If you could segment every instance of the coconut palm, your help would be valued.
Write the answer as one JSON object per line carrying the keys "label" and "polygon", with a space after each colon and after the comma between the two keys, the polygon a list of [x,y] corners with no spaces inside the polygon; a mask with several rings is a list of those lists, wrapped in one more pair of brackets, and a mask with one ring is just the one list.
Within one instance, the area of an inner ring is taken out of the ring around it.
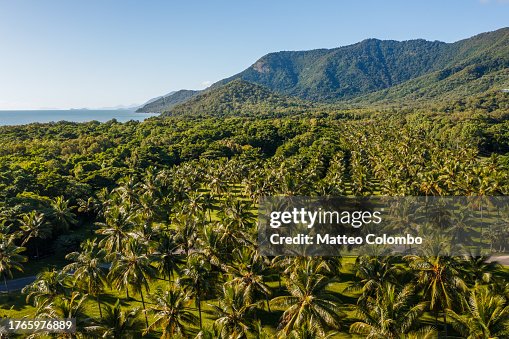
{"label": "coconut palm", "polygon": [[254,216],[252,212],[251,213],[252,206],[248,203],[239,199],[236,199],[232,197],[228,197],[221,206],[219,216],[223,222],[223,223],[231,225],[236,228],[243,230],[247,229],[253,226],[254,222]]}
{"label": "coconut palm", "polygon": [[[36,318],[63,318],[68,319],[72,318],[76,319],[76,328],[78,333],[82,331],[86,328],[90,321],[85,312],[85,303],[87,299],[87,295],[79,292],[74,292],[69,296],[61,296],[55,299],[44,307],[36,311]],[[75,338],[77,333],[71,333],[66,336],[68,337]]]}
{"label": "coconut palm", "polygon": [[168,233],[162,232],[158,237],[156,245],[152,254],[152,256],[154,259],[155,266],[159,272],[163,277],[167,277],[171,283],[173,272],[178,271],[180,265],[183,261],[182,255],[179,252],[179,245],[175,241],[174,236]]}
{"label": "coconut palm", "polygon": [[310,327],[308,323],[306,322],[300,327],[292,330],[289,335],[288,337],[292,339],[312,339],[319,338],[324,339],[333,338],[337,333],[338,332],[333,332],[325,334],[320,334],[319,328],[315,326],[316,327]]}
{"label": "coconut palm", "polygon": [[248,304],[255,302],[256,298],[261,295],[265,298],[268,310],[270,313],[269,297],[271,293],[269,286],[264,281],[264,276],[268,273],[268,268],[263,261],[262,257],[254,250],[247,247],[235,249],[233,256],[234,259],[232,265],[229,265],[226,269],[230,279],[228,280],[227,284],[236,285],[244,295],[244,298]]}
{"label": "coconut palm", "polygon": [[206,260],[198,253],[193,253],[188,256],[186,264],[181,270],[181,277],[178,279],[177,284],[193,291],[195,298],[195,302],[198,309],[200,329],[202,328],[202,318],[201,301],[207,291],[210,290],[214,282],[210,263]]}
{"label": "coconut palm", "polygon": [[257,303],[250,303],[244,299],[244,293],[237,287],[226,284],[223,287],[223,293],[219,302],[219,306],[210,304],[215,321],[214,322],[214,330],[215,328],[217,338],[237,338],[235,339],[247,338],[250,330],[253,326],[251,319],[250,314],[257,307]]}
{"label": "coconut palm", "polygon": [[50,216],[53,220],[55,224],[54,230],[63,231],[67,231],[71,226],[76,224],[77,222],[75,214],[72,211],[73,207],[69,207],[69,201],[65,200],[63,196],[59,196],[54,199],[51,203],[52,210]]}
{"label": "coconut palm", "polygon": [[[49,224],[45,222],[44,218],[45,218],[44,214],[33,210],[31,212],[23,215],[20,220],[20,234],[23,239],[21,246],[25,246],[30,239],[44,239],[48,238],[51,234],[51,228]],[[37,242],[35,245],[37,258],[39,258],[39,248]]]}
{"label": "coconut palm", "polygon": [[197,233],[197,229],[198,219],[190,214],[186,214],[183,210],[178,212],[172,220],[172,224],[176,229],[176,234],[174,239],[177,243],[184,251],[187,256],[190,252],[193,247],[194,247],[198,237]]}
{"label": "coconut palm", "polygon": [[118,299],[114,306],[104,305],[103,308],[103,315],[100,319],[96,319],[93,321],[93,325],[86,327],[87,332],[91,333],[101,338],[122,339],[135,339],[141,337],[144,325],[143,321],[139,320],[140,311],[138,307],[127,311],[123,311],[120,306]]}
{"label": "coconut palm", "polygon": [[355,274],[360,280],[353,281],[351,286],[346,289],[355,291],[360,290],[362,294],[358,301],[361,301],[370,296],[374,296],[386,283],[397,283],[398,269],[393,263],[391,257],[386,257],[382,258],[367,256],[361,256],[356,259],[356,262],[354,268]]}
{"label": "coconut palm", "polygon": [[65,271],[54,269],[49,270],[45,270],[38,274],[35,281],[32,284],[28,285],[22,289],[22,293],[27,294],[26,300],[27,304],[32,298],[35,306],[39,309],[42,309],[48,304],[52,302],[57,298],[66,294],[68,291],[70,284],[70,277]]}
{"label": "coconut palm", "polygon": [[466,281],[473,285],[478,284],[484,283],[488,283],[492,281],[494,276],[502,267],[499,263],[490,260],[490,256],[482,255],[477,251],[469,253],[467,256],[465,256],[464,260],[459,268],[462,272],[465,281]]}
{"label": "coconut palm", "polygon": [[162,334],[161,338],[172,338],[176,336],[186,337],[189,333],[187,326],[197,324],[199,320],[191,311],[188,305],[191,301],[191,295],[180,287],[173,285],[169,287],[169,289],[163,292],[160,288],[152,297],[152,299],[155,305],[149,308],[149,312],[154,313],[154,320],[147,329],[147,331],[161,328]]}
{"label": "coconut palm", "polygon": [[271,300],[271,305],[276,308],[284,310],[278,329],[280,329],[284,335],[288,335],[294,329],[298,328],[307,322],[313,327],[316,327],[320,334],[326,333],[327,329],[331,328],[335,329],[339,327],[339,323],[343,315],[339,307],[339,300],[331,293],[326,288],[334,281],[324,275],[303,271],[305,272],[297,272],[290,277],[287,283],[287,287],[290,294],[289,296],[280,296]]}
{"label": "coconut palm", "polygon": [[136,293],[140,294],[142,304],[145,314],[146,325],[148,326],[148,318],[146,314],[146,310],[143,289],[149,292],[149,281],[156,276],[156,270],[151,264],[146,245],[136,238],[130,238],[126,244],[125,250],[121,253],[117,253],[112,263],[108,277],[114,287],[121,289],[125,289],[128,295],[129,286]]}
{"label": "coconut palm", "polygon": [[362,335],[366,338],[376,339],[389,338],[400,338],[416,331],[421,330],[420,334],[427,334],[434,331],[430,328],[420,329],[416,327],[419,318],[425,311],[427,307],[427,303],[423,302],[416,304],[411,303],[414,295],[414,286],[409,285],[399,291],[394,284],[387,283],[380,289],[376,295],[355,306],[356,314],[360,321],[353,323],[350,327],[350,332]]}
{"label": "coconut palm", "polygon": [[453,327],[463,336],[470,339],[489,338],[505,338],[509,337],[509,306],[505,297],[494,294],[487,286],[477,286],[470,294],[468,301],[468,305],[466,312],[458,313],[449,309],[447,311]]}
{"label": "coconut palm", "polygon": [[105,211],[105,223],[99,222],[95,224],[101,228],[95,232],[105,237],[98,243],[109,253],[115,252],[119,252],[124,248],[124,244],[134,226],[133,217],[126,210],[125,206],[114,205]]}
{"label": "coconut palm", "polygon": [[452,309],[454,304],[459,305],[461,294],[467,290],[467,286],[460,276],[457,263],[452,257],[430,256],[421,257],[417,256],[408,256],[404,258],[410,262],[410,268],[416,273],[418,285],[423,288],[424,298],[429,301],[429,309],[435,313],[435,322],[437,322],[439,312],[443,310],[444,326],[447,336],[447,315],[444,309]]}
{"label": "coconut palm", "polygon": [[22,263],[27,261],[27,257],[20,254],[26,249],[23,247],[17,246],[15,243],[15,236],[11,234],[11,235],[0,233],[0,273],[3,277],[6,291],[8,292],[7,278],[12,278],[12,271],[15,270],[19,271],[23,271]]}
{"label": "coconut palm", "polygon": [[203,226],[200,236],[198,239],[198,247],[197,249],[202,256],[212,265],[218,269],[224,269],[225,264],[230,257],[231,257],[231,253],[226,251],[221,242],[221,238],[220,234],[218,234],[215,223],[210,223]]}
{"label": "coconut palm", "polygon": [[100,295],[106,282],[106,276],[104,269],[101,265],[103,263],[104,251],[97,249],[96,239],[86,239],[81,245],[82,252],[73,252],[67,255],[66,254],[66,259],[73,262],[64,267],[64,271],[70,273],[74,276],[76,285],[83,287],[88,294],[96,298],[100,315],[102,318],[102,312],[101,308]]}

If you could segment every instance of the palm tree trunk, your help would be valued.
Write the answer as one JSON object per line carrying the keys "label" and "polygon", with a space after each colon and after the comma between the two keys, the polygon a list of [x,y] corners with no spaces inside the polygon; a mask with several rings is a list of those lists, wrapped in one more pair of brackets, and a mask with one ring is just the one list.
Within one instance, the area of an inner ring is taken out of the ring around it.
{"label": "palm tree trunk", "polygon": [[448,336],[447,320],[446,311],[444,310],[443,316],[444,324],[445,334],[445,338],[449,337]]}
{"label": "palm tree trunk", "polygon": [[146,323],[147,328],[149,327],[147,314],[146,311],[145,303],[143,293],[141,288],[140,290],[140,294],[142,302],[142,307],[143,305],[144,312]]}
{"label": "palm tree trunk", "polygon": [[201,307],[201,303],[200,292],[201,294],[199,283],[197,286],[197,305],[199,313],[199,317],[200,331],[202,328],[202,320]]}
{"label": "palm tree trunk", "polygon": [[9,292],[7,282],[6,276],[5,271],[3,275],[5,288],[7,295]]}
{"label": "palm tree trunk", "polygon": [[97,302],[100,316],[101,320],[102,318],[102,313],[101,304],[99,296],[99,292],[96,297]]}

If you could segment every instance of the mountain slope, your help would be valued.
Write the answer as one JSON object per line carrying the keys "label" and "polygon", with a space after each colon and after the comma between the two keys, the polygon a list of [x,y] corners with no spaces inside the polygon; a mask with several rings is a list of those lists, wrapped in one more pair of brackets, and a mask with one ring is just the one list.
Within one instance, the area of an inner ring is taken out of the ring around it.
{"label": "mountain slope", "polygon": [[454,100],[490,91],[498,91],[509,86],[509,29],[503,29],[494,32],[481,34],[472,38],[460,41],[449,45],[447,53],[444,57],[445,60],[450,60],[446,66],[440,69],[392,87],[356,98],[352,102],[367,104],[379,102],[384,103],[433,100],[438,101],[445,101]]}
{"label": "mountain slope", "polygon": [[268,54],[260,59],[246,70],[218,83],[222,84],[238,78],[265,86],[275,91],[309,100],[320,101],[331,101],[350,98],[392,86],[434,70],[447,45],[441,42],[431,42],[423,40],[419,40],[400,42],[371,39],[352,45],[330,50],[319,50],[299,52],[281,52]]}
{"label": "mountain slope", "polygon": [[137,112],[162,112],[170,109],[176,105],[181,103],[198,94],[201,91],[189,90],[180,90],[178,91],[172,92],[165,96],[158,98],[152,99],[140,108],[135,111]]}
{"label": "mountain slope", "polygon": [[[217,86],[239,78],[247,81],[265,86],[277,92],[315,101],[338,101],[357,97],[400,85],[404,87],[406,82],[429,74],[433,74],[420,85],[425,86],[429,85],[438,77],[446,78],[470,66],[474,68],[470,73],[480,71],[485,74],[507,68],[507,48],[509,44],[509,27],[492,32],[484,33],[455,43],[433,42],[424,40],[396,41],[384,41],[373,39],[365,40],[356,44],[328,50],[324,49],[319,50],[271,53],[261,58],[250,67],[242,72],[212,85]],[[462,83],[472,80],[468,75],[456,81]],[[397,93],[390,100],[398,98]],[[480,65],[481,70],[473,65]]]}
{"label": "mountain slope", "polygon": [[158,112],[170,110],[176,105],[186,101],[200,93],[206,93],[238,79],[262,86],[276,93],[316,102],[344,102],[358,105],[394,103],[432,100],[445,101],[454,101],[470,95],[474,95],[509,87],[509,28],[504,28],[496,31],[484,33],[452,43],[421,40],[399,41],[370,39],[352,45],[331,49],[321,49],[306,51],[287,51],[272,53],[265,55],[244,71],[216,83],[204,92],[190,91],[181,91],[155,101],[137,110]]}
{"label": "mountain slope", "polygon": [[216,87],[203,92],[176,106],[165,112],[163,116],[178,115],[200,115],[202,114],[220,116],[237,115],[275,115],[287,112],[298,113],[303,111],[312,107],[312,104],[304,102],[295,98],[291,98],[277,94],[261,86],[244,81],[239,78],[222,86]]}

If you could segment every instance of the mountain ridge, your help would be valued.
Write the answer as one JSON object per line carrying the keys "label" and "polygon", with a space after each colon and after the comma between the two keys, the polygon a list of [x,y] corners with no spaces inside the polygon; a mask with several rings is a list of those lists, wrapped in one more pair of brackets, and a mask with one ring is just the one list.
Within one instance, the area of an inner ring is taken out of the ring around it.
{"label": "mountain ridge", "polygon": [[183,102],[197,94],[201,91],[193,90],[187,90],[183,89],[183,90],[174,91],[164,96],[158,98],[154,98],[150,100],[135,111],[137,112],[152,113],[156,113],[164,111],[170,109],[175,106]]}
{"label": "mountain ridge", "polygon": [[509,28],[505,27],[495,31],[482,33],[469,38],[450,43],[420,39],[401,41],[391,40],[367,39],[354,44],[330,49],[318,49],[306,51],[284,51],[269,53],[263,56],[245,70],[215,83],[206,90],[190,92],[185,96],[173,94],[142,107],[137,111],[148,112],[147,107],[156,107],[161,113],[198,95],[222,86],[234,80],[239,79],[262,86],[278,94],[316,102],[333,103],[343,102],[357,105],[400,101],[405,100],[440,100],[457,99],[464,95],[481,93],[488,90],[493,90],[507,84],[507,70],[509,66]]}

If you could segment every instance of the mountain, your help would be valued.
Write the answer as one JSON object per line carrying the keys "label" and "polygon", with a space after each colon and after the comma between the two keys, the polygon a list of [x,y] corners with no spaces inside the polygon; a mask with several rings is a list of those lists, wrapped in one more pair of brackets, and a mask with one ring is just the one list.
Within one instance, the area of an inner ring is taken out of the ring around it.
{"label": "mountain", "polygon": [[[263,86],[267,89],[284,96],[291,96],[310,101],[335,103],[340,102],[355,105],[369,105],[373,104],[426,102],[430,100],[454,102],[468,96],[509,88],[509,28],[504,28],[496,31],[483,33],[470,38],[451,43],[436,41],[417,40],[401,41],[368,39],[352,45],[331,49],[321,49],[306,51],[285,51],[272,53],[265,55],[244,71],[215,83],[202,93],[206,93],[238,79]],[[187,101],[203,92],[193,91],[179,91],[142,107],[138,111],[160,112],[169,110],[176,105]]]}
{"label": "mountain", "polygon": [[179,104],[194,96],[201,91],[189,90],[178,90],[180,91],[175,91],[163,96],[156,98],[150,100],[141,107],[136,110],[136,112],[161,112],[166,111]]}
{"label": "mountain", "polygon": [[143,104],[139,106],[141,107],[156,101],[163,98],[163,97],[167,97],[175,93],[177,91],[172,91],[168,93],[167,94],[150,99]]}
{"label": "mountain", "polygon": [[270,115],[272,116],[289,112],[296,113],[300,113],[312,107],[314,105],[295,98],[289,97],[275,93],[264,87],[244,81],[240,79],[236,79],[224,85],[207,90],[191,98],[185,102],[175,106],[164,113],[163,116],[184,115],[200,115],[202,114],[220,116],[237,115]]}
{"label": "mountain", "polygon": [[[421,40],[399,41],[370,39],[352,45],[331,49],[323,49],[307,51],[287,51],[267,54],[242,72],[216,83],[212,87],[220,86],[235,79],[241,79],[264,86],[279,93],[316,101],[338,101],[360,97],[369,93],[382,92],[372,97],[366,98],[368,102],[386,99],[391,100],[400,99],[417,90],[423,92],[434,91],[427,97],[442,96],[448,91],[455,90],[455,95],[464,95],[471,81],[476,92],[487,89],[493,81],[506,80],[509,56],[509,28],[504,28],[493,32],[485,33],[453,43]],[[388,88],[395,89],[384,92]],[[485,79],[477,80],[486,75]],[[443,86],[437,83],[442,81]]]}
{"label": "mountain", "polygon": [[378,103],[409,102],[426,102],[430,100],[439,101],[455,101],[463,98],[491,92],[498,92],[509,86],[509,28],[493,32],[480,34],[472,38],[449,44],[443,59],[448,61],[445,65],[436,70],[389,88],[359,97],[352,101],[363,104]]}

